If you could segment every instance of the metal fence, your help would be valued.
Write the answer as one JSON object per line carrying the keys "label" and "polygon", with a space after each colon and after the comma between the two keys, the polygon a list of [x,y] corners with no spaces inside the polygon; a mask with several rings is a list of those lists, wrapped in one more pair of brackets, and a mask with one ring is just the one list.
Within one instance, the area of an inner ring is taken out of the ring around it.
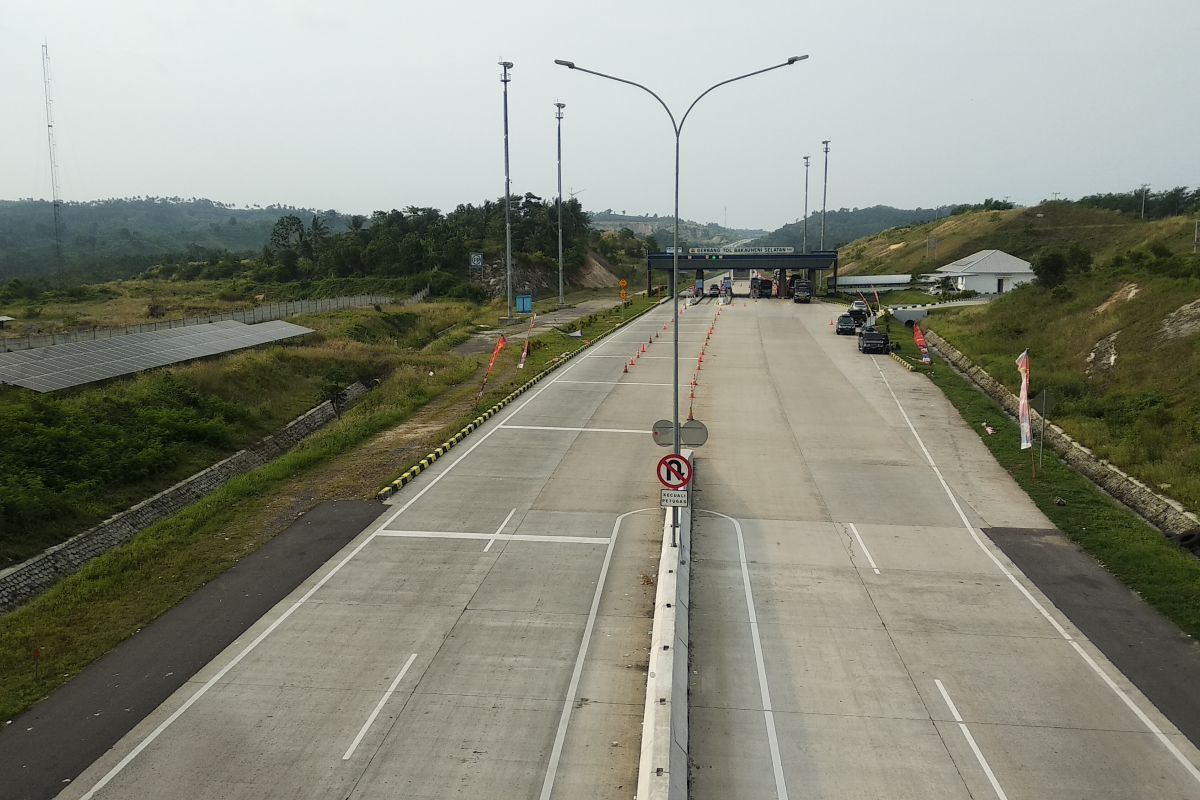
{"label": "metal fence", "polygon": [[130,326],[96,327],[68,332],[40,334],[0,338],[0,352],[10,352],[73,342],[110,338],[135,333],[204,324],[225,320],[232,320],[249,324],[281,319],[299,314],[386,305],[408,305],[421,302],[428,296],[429,286],[401,301],[395,302],[390,296],[368,295],[313,299],[264,304],[231,312],[156,321]]}

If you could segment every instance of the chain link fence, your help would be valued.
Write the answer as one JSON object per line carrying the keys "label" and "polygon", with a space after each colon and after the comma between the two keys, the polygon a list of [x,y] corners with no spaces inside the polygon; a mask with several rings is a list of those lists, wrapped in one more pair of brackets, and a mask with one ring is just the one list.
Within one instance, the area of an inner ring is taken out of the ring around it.
{"label": "chain link fence", "polygon": [[[205,324],[225,320],[232,320],[249,324],[281,319],[300,314],[394,304],[393,297],[380,295],[351,296],[290,301],[257,305],[250,308],[230,312],[156,321],[130,326],[95,327],[68,332],[40,334],[0,338],[0,352],[10,352],[67,343],[109,338],[135,333]],[[429,295],[429,286],[395,304],[407,305],[422,302]]]}

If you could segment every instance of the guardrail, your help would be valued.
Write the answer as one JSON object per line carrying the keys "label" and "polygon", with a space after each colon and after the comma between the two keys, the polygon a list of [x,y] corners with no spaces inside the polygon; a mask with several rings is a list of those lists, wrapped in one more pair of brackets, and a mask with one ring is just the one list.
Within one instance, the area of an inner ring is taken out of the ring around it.
{"label": "guardrail", "polygon": [[[657,579],[657,589],[652,631],[636,799],[641,800],[688,800],[688,629],[690,573],[690,540],[692,521],[691,505],[679,510],[678,546],[672,546],[672,514],[669,508],[665,513],[662,544]],[[683,450],[684,457],[694,464],[693,450]]]}

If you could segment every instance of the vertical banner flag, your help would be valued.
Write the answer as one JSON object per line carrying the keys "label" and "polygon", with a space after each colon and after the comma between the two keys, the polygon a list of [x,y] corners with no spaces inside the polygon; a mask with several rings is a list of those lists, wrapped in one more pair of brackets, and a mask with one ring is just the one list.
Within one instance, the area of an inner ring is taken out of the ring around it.
{"label": "vertical banner flag", "polygon": [[930,358],[927,346],[921,330],[918,324],[913,324],[913,333],[914,343],[917,347],[921,355],[921,361],[926,364],[930,363]]}
{"label": "vertical banner flag", "polygon": [[1021,449],[1028,449],[1032,447],[1031,436],[1031,429],[1030,410],[1028,394],[1029,382],[1029,357],[1026,349],[1016,360],[1016,364],[1021,376],[1018,419],[1020,431]]}
{"label": "vertical banner flag", "polygon": [[535,324],[536,314],[534,313],[531,315],[529,328],[525,340],[521,356],[520,357],[518,365],[518,369],[523,369],[528,355],[530,344],[530,338]]}
{"label": "vertical banner flag", "polygon": [[881,312],[882,310],[882,306],[877,288],[874,286],[872,286],[872,290],[876,301],[876,305],[877,309]]}
{"label": "vertical banner flag", "polygon": [[501,335],[496,344],[483,379],[482,385],[478,394],[481,398],[490,374],[494,367],[495,362],[500,352],[506,344],[505,336]]}

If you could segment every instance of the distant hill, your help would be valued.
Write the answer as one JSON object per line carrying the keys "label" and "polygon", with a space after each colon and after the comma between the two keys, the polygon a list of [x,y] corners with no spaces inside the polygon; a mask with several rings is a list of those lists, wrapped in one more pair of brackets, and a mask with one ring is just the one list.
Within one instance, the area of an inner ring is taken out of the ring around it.
{"label": "distant hill", "polygon": [[[654,236],[661,246],[668,246],[673,232],[673,217],[669,215],[628,215],[607,210],[600,212],[589,212],[592,228],[599,231],[617,231],[625,227],[641,237]],[[694,245],[714,245],[755,238],[765,235],[766,231],[759,229],[745,229],[727,228],[715,223],[701,223],[690,220],[680,219],[680,238]]]}
{"label": "distant hill", "polygon": [[[333,232],[348,229],[347,217],[335,211],[315,211],[277,205],[260,208],[240,208],[206,199],[144,197],[64,203],[60,209],[64,270],[96,278],[132,275],[166,255],[189,255],[200,261],[213,251],[255,252],[268,242],[273,224],[286,213],[306,218],[319,213]],[[0,201],[0,280],[48,274],[56,270],[52,203],[46,200]]]}
{"label": "distant hill", "polygon": [[[915,224],[934,219],[938,211],[931,208],[902,209],[884,205],[877,205],[872,207],[834,210],[827,211],[825,221],[825,249],[834,249],[854,240],[891,228]],[[804,241],[803,222],[799,221],[787,224],[764,236],[755,240],[754,244],[764,246],[793,246],[799,251]],[[807,239],[809,251],[819,249],[821,241],[821,215],[817,210],[808,218]],[[947,214],[947,207],[942,207],[941,214]]]}

